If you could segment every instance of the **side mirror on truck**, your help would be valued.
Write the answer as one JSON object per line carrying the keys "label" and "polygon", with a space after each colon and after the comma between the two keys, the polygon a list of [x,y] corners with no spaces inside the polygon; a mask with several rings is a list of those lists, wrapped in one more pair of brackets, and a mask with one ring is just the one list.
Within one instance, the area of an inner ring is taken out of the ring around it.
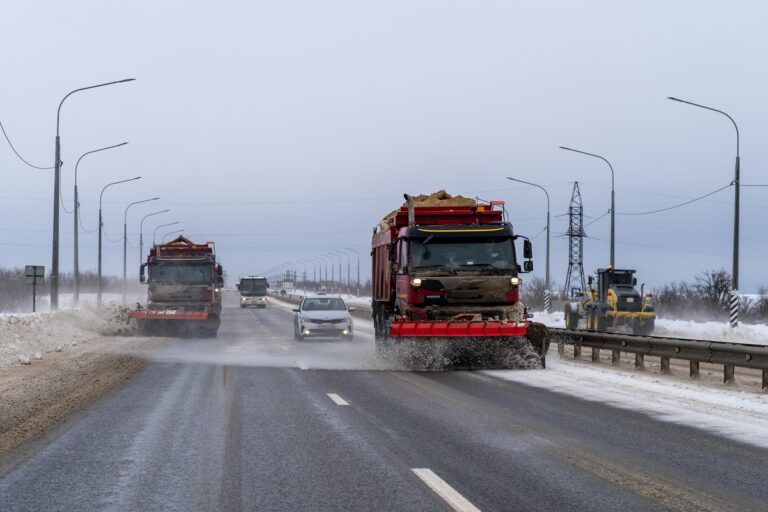
{"label": "side mirror on truck", "polygon": [[218,276],[223,276],[223,269],[221,264],[217,264],[216,268],[216,272]]}
{"label": "side mirror on truck", "polygon": [[531,254],[533,253],[532,248],[532,244],[529,239],[528,241],[527,238],[524,242],[523,251],[524,255],[524,259],[528,259],[526,260],[532,259],[533,255]]}
{"label": "side mirror on truck", "polygon": [[389,261],[393,263],[397,261],[397,243],[398,242],[394,241],[390,243],[389,248],[389,253],[388,255]]}
{"label": "side mirror on truck", "polygon": [[146,283],[145,271],[146,263],[145,263],[140,266],[140,283]]}
{"label": "side mirror on truck", "polygon": [[524,261],[524,271],[527,272],[532,272],[534,267],[533,262],[532,260],[528,260]]}

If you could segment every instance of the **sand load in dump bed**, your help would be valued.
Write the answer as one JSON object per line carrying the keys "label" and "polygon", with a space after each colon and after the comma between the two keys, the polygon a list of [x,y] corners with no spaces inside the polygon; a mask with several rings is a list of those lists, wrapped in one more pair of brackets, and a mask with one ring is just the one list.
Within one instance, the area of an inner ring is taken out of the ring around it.
{"label": "sand load in dump bed", "polygon": [[[422,194],[414,197],[415,207],[458,207],[475,206],[478,202],[474,199],[468,198],[460,195],[454,196],[448,193],[444,190],[440,190],[431,194]],[[379,224],[379,232],[388,229],[393,223],[398,210],[394,210],[384,217]],[[402,207],[407,207],[407,202],[402,204]]]}

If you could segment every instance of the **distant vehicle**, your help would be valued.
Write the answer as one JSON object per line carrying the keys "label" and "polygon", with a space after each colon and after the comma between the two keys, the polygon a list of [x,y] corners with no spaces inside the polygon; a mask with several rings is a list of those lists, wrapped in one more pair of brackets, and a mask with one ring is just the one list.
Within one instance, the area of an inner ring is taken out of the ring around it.
{"label": "distant vehicle", "polygon": [[296,340],[300,341],[307,337],[336,336],[353,340],[353,322],[350,314],[353,309],[348,308],[342,299],[337,296],[321,294],[305,296],[299,307],[293,310],[295,314],[294,323],[294,336]]}
{"label": "distant vehicle", "polygon": [[247,276],[241,278],[237,288],[240,293],[240,306],[243,308],[250,306],[265,308],[267,304],[267,297],[268,283],[266,277],[260,276]]}

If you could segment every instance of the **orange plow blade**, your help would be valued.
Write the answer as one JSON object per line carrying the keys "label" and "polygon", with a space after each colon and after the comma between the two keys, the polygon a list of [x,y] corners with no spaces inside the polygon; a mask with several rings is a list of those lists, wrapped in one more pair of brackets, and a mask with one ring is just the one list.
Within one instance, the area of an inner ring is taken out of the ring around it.
{"label": "orange plow blade", "polygon": [[390,336],[395,337],[518,337],[526,335],[529,322],[476,321],[397,321],[390,324]]}

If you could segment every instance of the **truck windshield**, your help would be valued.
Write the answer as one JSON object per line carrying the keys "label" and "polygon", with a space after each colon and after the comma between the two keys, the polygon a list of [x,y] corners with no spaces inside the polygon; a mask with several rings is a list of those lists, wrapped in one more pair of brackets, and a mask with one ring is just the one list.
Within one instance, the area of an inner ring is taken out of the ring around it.
{"label": "truck windshield", "polygon": [[267,291],[267,283],[266,279],[241,279],[239,289],[242,295],[266,295]]}
{"label": "truck windshield", "polygon": [[342,299],[330,297],[328,298],[309,298],[305,299],[302,306],[302,310],[307,311],[342,311],[347,309]]}
{"label": "truck windshield", "polygon": [[152,262],[149,274],[149,282],[159,284],[211,284],[213,280],[212,266],[210,262],[188,262],[166,261],[159,260]]}
{"label": "truck windshield", "polygon": [[412,269],[441,268],[460,270],[477,270],[482,269],[515,270],[516,266],[513,245],[510,238],[470,238],[464,239],[435,237],[428,240],[426,244],[421,240],[410,240],[410,261]]}

